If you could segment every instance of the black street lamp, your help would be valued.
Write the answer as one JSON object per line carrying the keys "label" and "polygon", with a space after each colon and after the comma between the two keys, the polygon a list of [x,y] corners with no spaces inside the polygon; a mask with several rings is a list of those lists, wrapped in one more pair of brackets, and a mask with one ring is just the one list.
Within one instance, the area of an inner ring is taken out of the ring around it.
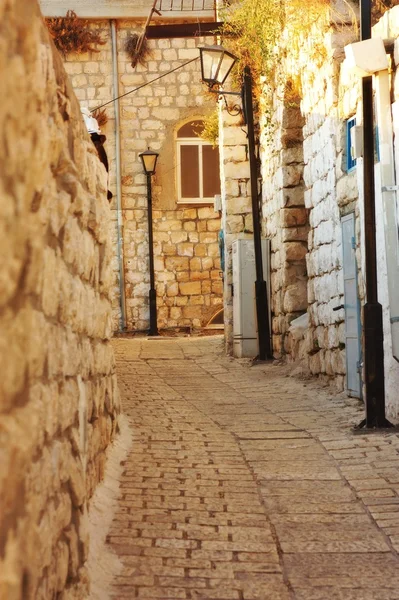
{"label": "black street lamp", "polygon": [[[364,193],[365,247],[366,287],[366,301],[363,311],[364,341],[365,399],[366,417],[358,427],[377,428],[392,427],[391,423],[386,419],[385,412],[384,342],[383,323],[383,310],[378,298],[377,254],[375,198],[374,161],[374,141],[373,84],[371,75],[362,79],[364,149],[363,150],[363,179]],[[372,38],[372,0],[360,0],[360,11],[361,41]]]}
{"label": "black street lamp", "polygon": [[157,319],[156,294],[155,286],[154,263],[153,240],[152,209],[152,183],[151,179],[155,172],[157,161],[159,154],[149,149],[139,155],[143,165],[144,171],[147,177],[148,223],[149,255],[150,277],[149,303],[150,315],[150,319],[149,336],[158,336]]}
{"label": "black street lamp", "polygon": [[248,149],[250,168],[250,176],[254,242],[256,274],[255,291],[259,354],[259,360],[272,359],[271,339],[268,312],[268,303],[266,282],[263,275],[260,212],[258,197],[257,174],[257,161],[255,151],[255,141],[253,107],[252,80],[250,68],[245,66],[241,93],[224,91],[219,89],[228,76],[237,60],[235,56],[221,46],[216,45],[199,48],[200,52],[202,79],[208,86],[210,90],[220,95],[230,95],[241,96],[243,104],[243,112],[247,129]]}

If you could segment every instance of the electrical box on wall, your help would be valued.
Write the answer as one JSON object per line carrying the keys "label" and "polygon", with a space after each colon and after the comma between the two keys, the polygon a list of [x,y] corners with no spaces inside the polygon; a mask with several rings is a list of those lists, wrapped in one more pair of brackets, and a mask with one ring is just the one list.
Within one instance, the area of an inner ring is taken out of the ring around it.
{"label": "electrical box on wall", "polygon": [[[233,242],[232,251],[233,275],[233,352],[235,357],[240,358],[246,357],[250,358],[258,356],[257,321],[256,317],[255,286],[256,274],[254,244],[252,239],[239,239]],[[263,239],[262,244],[263,274],[267,284],[269,327],[271,332],[270,284],[270,240]]]}

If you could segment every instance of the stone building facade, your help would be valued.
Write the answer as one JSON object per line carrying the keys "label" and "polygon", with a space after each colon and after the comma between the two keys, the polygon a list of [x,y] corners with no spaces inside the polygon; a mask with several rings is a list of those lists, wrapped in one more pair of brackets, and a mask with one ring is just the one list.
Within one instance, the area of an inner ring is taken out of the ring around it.
{"label": "stone building facade", "polygon": [[[271,273],[272,337],[274,355],[292,361],[299,361],[305,371],[323,378],[340,390],[348,388],[347,340],[348,324],[346,320],[344,284],[345,273],[343,241],[343,221],[353,215],[354,229],[352,244],[356,261],[356,293],[359,306],[359,347],[362,339],[360,306],[365,303],[364,224],[362,186],[362,158],[349,162],[348,127],[352,119],[361,125],[361,79],[348,68],[343,47],[356,40],[352,26],[337,28],[332,24],[324,30],[315,28],[303,43],[300,61],[293,65],[291,56],[282,61],[278,87],[274,97],[274,112],[272,123],[267,123],[261,113],[260,147],[263,225],[263,235],[271,240]],[[245,185],[249,174],[245,150],[245,138],[237,121],[227,117],[221,136],[223,140],[222,196],[226,226],[230,231],[226,239],[228,258],[225,297],[226,334],[227,348],[232,348],[231,244],[235,237],[245,235],[244,219],[249,207]],[[398,416],[399,406],[396,392],[399,381],[399,369],[393,353],[385,242],[384,211],[379,184],[382,167],[376,154],[377,230],[380,300],[384,310],[386,401],[389,415]],[[397,39],[399,11],[394,7],[374,29],[373,35],[388,39]],[[392,60],[391,92],[395,102],[397,97],[396,42]],[[293,96],[292,80],[299,72],[301,79],[300,92]],[[295,328],[296,318],[306,314],[299,336]],[[362,367],[361,352],[357,369]],[[239,205],[240,215],[235,214]]]}
{"label": "stone building facade", "polygon": [[103,474],[106,448],[116,432],[119,401],[110,336],[112,332],[111,292],[113,277],[111,265],[112,255],[109,231],[110,213],[106,195],[106,175],[82,121],[79,106],[59,56],[54,50],[35,2],[0,0],[1,35],[0,58],[4,94],[0,108],[0,188],[1,192],[0,219],[2,262],[0,281],[0,356],[2,367],[0,390],[0,598],[17,600],[88,597],[88,584],[85,564],[88,550],[87,523],[87,503]]}
{"label": "stone building facade", "polygon": [[[109,121],[101,131],[107,136],[106,148],[110,162],[110,188],[114,196],[111,206],[114,223],[114,325],[116,330],[143,331],[148,330],[149,316],[148,295],[149,283],[147,205],[147,186],[139,155],[149,147],[160,154],[153,182],[153,222],[155,275],[159,328],[204,327],[223,306],[223,288],[218,241],[220,226],[219,213],[214,211],[213,198],[198,203],[179,201],[178,194],[179,163],[177,146],[179,129],[193,121],[200,121],[215,110],[215,99],[206,96],[200,78],[199,60],[183,65],[199,57],[198,45],[213,42],[213,37],[154,39],[148,40],[149,54],[144,64],[133,68],[124,47],[128,35],[143,32],[144,20],[135,18],[136,12],[141,18],[147,8],[147,15],[153,2],[128,9],[119,7],[114,16],[126,15],[113,21],[115,26],[116,62],[112,53],[112,26],[109,20],[100,20],[101,4],[90,14],[92,27],[98,29],[105,42],[98,50],[85,55],[69,54],[65,60],[65,67],[70,76],[76,94],[82,105],[92,109],[125,94],[119,103],[120,142],[115,136],[115,106],[112,102],[105,107]],[[179,19],[170,19],[165,11],[162,20],[155,16],[157,24],[177,23]],[[52,14],[50,9],[58,3],[48,0],[41,5],[46,14]],[[116,163],[116,149],[120,144],[120,168]],[[188,14],[189,18],[203,19],[201,12]],[[118,182],[121,190],[119,207],[117,202]],[[207,10],[204,18],[210,20]]]}

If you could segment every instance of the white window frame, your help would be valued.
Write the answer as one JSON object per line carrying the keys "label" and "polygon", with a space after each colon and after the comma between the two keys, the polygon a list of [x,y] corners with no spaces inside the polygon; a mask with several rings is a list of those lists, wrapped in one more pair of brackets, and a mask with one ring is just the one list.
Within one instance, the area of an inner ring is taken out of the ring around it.
{"label": "white window frame", "polygon": [[[187,137],[187,138],[179,137],[176,139],[177,161],[177,167],[176,171],[177,179],[177,204],[204,204],[208,205],[214,203],[214,196],[210,197],[203,197],[203,168],[202,151],[204,146],[212,146],[212,144],[200,138]],[[186,146],[188,145],[198,146],[199,150],[198,154],[199,166],[199,186],[200,196],[197,198],[182,198],[181,179],[181,146]]]}

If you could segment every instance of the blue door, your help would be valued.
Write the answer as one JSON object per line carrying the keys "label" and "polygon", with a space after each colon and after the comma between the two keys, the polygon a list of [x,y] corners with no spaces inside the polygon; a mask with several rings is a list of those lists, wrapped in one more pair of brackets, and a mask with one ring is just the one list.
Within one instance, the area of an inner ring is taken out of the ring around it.
{"label": "blue door", "polygon": [[347,391],[350,396],[361,398],[362,394],[361,369],[361,333],[360,304],[358,292],[356,253],[355,224],[355,216],[352,212],[341,219],[342,231],[343,257],[344,290],[345,326],[346,360],[347,374],[346,383]]}

